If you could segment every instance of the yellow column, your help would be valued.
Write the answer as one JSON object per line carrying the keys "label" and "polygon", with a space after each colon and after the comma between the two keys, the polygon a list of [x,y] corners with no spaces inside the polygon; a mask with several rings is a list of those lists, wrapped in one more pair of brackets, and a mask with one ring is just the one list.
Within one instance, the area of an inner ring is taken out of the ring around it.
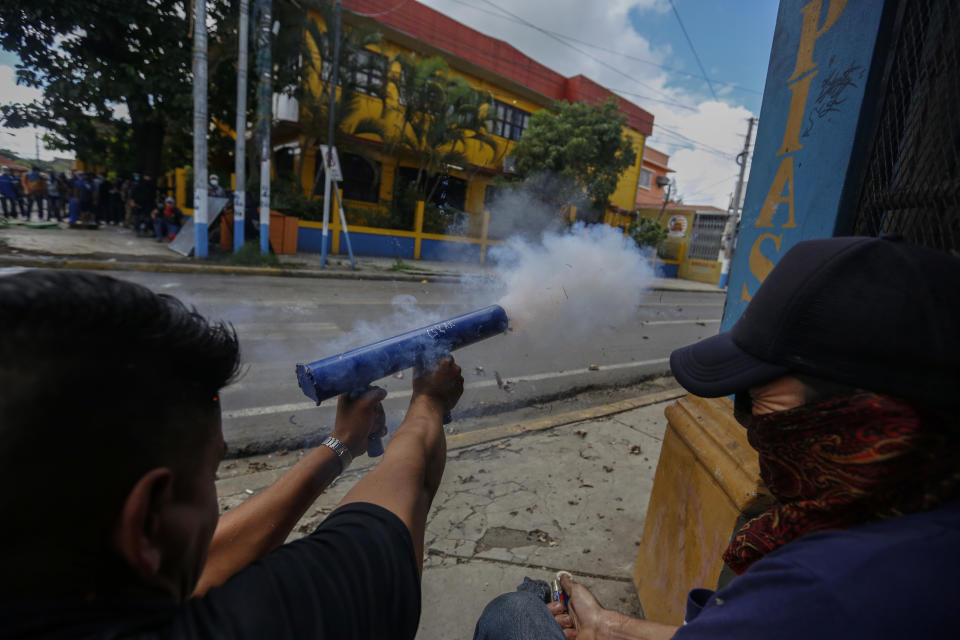
{"label": "yellow column", "polygon": [[236,187],[236,174],[231,172],[230,177],[230,189],[235,191]]}
{"label": "yellow column", "polygon": [[[334,254],[339,254],[340,234],[342,227],[339,214],[339,208],[337,207],[331,209],[332,221],[332,237],[331,252]],[[342,203],[343,194],[342,189],[338,189],[339,200],[333,203],[335,205]]]}
{"label": "yellow column", "polygon": [[481,242],[481,264],[485,264],[486,251],[487,249],[488,232],[490,217],[490,211],[485,209],[482,213]]}
{"label": "yellow column", "polygon": [[183,168],[178,168],[174,170],[175,178],[175,182],[176,184],[175,189],[177,205],[183,207],[186,202],[186,170]]}
{"label": "yellow column", "polygon": [[417,201],[415,213],[415,226],[414,228],[415,236],[414,259],[420,260],[422,237],[422,233],[424,218],[424,209],[425,205],[424,201]]}

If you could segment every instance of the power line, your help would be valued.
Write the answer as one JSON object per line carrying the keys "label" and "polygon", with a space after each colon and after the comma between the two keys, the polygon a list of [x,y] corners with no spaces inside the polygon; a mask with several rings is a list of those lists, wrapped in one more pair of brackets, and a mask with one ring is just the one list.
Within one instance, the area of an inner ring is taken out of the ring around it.
{"label": "power line", "polygon": [[[620,56],[627,59],[675,73],[699,79],[704,76],[689,72],[679,68],[661,64],[657,62],[576,38],[570,35],[544,28],[543,30],[558,37],[587,46],[594,49]],[[528,26],[524,22],[514,19],[509,16],[482,8],[469,3],[464,0],[449,0],[455,3],[460,4],[470,9],[517,24]],[[744,87],[735,83],[715,79],[711,79],[711,82],[737,90],[762,96],[762,91]]]}
{"label": "power line", "polygon": [[674,0],[669,0],[673,11],[677,19],[681,29],[693,53],[695,59],[703,74],[703,77],[707,84],[715,101],[717,97],[713,87],[704,67],[697,53],[693,43],[687,32],[675,5]]}
{"label": "power line", "polygon": [[608,69],[667,98],[671,98],[672,96],[635,78],[611,65],[599,58],[568,42],[556,36],[550,32],[504,9],[490,0],[481,0],[486,4],[490,5],[496,9],[521,21],[528,26],[542,33],[581,54],[593,60]]}

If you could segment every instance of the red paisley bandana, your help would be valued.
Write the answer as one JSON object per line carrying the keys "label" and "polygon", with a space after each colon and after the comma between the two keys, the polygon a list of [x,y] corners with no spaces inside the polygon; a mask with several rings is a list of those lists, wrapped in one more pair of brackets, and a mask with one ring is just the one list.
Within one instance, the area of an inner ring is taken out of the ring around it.
{"label": "red paisley bandana", "polygon": [[780,503],[748,522],[736,533],[723,558],[738,575],[766,554],[809,532],[848,528],[866,522],[927,510],[960,496],[960,456],[955,437],[940,424],[899,399],[872,393],[863,393],[755,418],[748,431],[748,440],[759,453],[761,477]]}

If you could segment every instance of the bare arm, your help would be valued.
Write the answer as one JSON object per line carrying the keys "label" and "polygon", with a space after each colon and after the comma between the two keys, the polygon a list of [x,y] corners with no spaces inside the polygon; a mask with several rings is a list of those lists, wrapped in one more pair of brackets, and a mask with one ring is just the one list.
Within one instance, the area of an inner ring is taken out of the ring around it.
{"label": "bare arm", "polygon": [[[221,517],[213,536],[205,566],[193,595],[203,595],[211,588],[222,584],[240,570],[282,544],[301,517],[323,491],[340,474],[340,463],[335,453],[327,447],[321,446],[312,451],[267,489],[247,500]],[[355,457],[363,454],[366,449],[367,436],[374,431],[383,431],[384,417],[381,401],[387,393],[381,389],[375,389],[352,401],[342,395],[338,401],[336,425],[333,435],[343,442]]]}
{"label": "bare arm", "polygon": [[561,579],[562,586],[570,597],[570,613],[562,612],[560,603],[552,603],[548,606],[554,615],[568,640],[670,640],[674,635],[679,627],[629,617],[616,611],[604,609],[586,587],[564,575]]}
{"label": "bare arm", "polygon": [[417,371],[415,375],[413,394],[406,417],[387,447],[383,461],[372,471],[355,485],[339,504],[366,502],[378,505],[390,511],[400,518],[410,531],[419,567],[422,573],[424,539],[427,514],[441,481],[446,459],[446,442],[442,424],[443,414],[454,407],[463,391],[463,380],[460,370],[451,357],[439,362],[435,370],[429,372]]}

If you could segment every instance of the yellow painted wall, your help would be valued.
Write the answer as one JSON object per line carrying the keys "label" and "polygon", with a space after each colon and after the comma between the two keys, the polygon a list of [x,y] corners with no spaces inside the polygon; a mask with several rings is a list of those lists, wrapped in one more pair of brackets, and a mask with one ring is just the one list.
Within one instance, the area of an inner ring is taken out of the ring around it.
{"label": "yellow painted wall", "polygon": [[[346,124],[348,129],[364,118],[382,119],[387,134],[391,136],[399,133],[402,115],[395,109],[398,105],[395,88],[390,85],[388,89],[387,106],[385,110],[379,100],[370,96],[360,95],[360,105],[357,111]],[[633,210],[642,160],[645,136],[630,128],[624,128],[631,140],[636,154],[635,164],[623,174],[616,190],[611,198],[611,204],[626,210]],[[485,189],[492,181],[491,176],[473,171],[450,171],[451,175],[468,181],[466,211],[471,214],[470,228],[479,231],[484,203]],[[497,143],[497,152],[476,142],[468,141],[463,152],[473,166],[500,171],[503,159],[508,155],[515,143],[499,136],[490,135]],[[452,68],[449,73],[462,77],[475,89],[488,91],[495,99],[532,114],[548,106],[547,101],[541,104],[532,102],[488,81]],[[392,182],[397,160],[382,153],[370,153],[382,163],[382,170],[380,196],[382,200],[390,200],[392,196]],[[417,53],[385,39],[380,45],[368,48],[390,58],[400,54]],[[312,187],[315,164],[314,154],[308,154],[304,167],[304,189],[308,191]],[[307,81],[316,93],[320,91],[319,78],[314,77]],[[316,12],[310,12],[310,16],[323,28],[324,24],[322,15]],[[363,137],[378,141],[374,135],[364,135]],[[319,58],[319,54],[314,47],[313,54]]]}

